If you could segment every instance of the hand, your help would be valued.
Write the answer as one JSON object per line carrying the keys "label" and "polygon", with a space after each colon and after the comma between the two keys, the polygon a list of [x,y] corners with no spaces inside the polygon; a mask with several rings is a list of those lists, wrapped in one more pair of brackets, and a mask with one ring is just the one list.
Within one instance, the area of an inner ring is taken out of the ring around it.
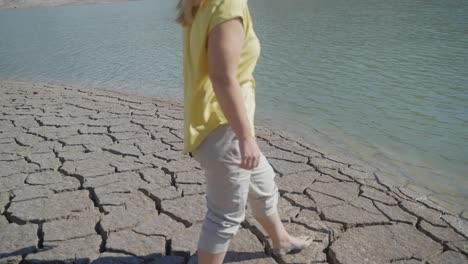
{"label": "hand", "polygon": [[241,158],[241,162],[240,167],[244,169],[251,170],[257,167],[259,163],[260,159],[260,151],[255,139],[255,137],[251,137],[243,139],[239,139],[239,146]]}

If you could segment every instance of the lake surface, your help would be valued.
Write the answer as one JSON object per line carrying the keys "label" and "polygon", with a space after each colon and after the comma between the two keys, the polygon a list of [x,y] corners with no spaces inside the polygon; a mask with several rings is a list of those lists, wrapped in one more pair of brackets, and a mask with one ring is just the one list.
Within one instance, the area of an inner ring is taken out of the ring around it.
{"label": "lake surface", "polygon": [[[249,0],[255,30],[261,41],[262,54],[255,73],[257,84],[257,122],[279,128],[284,128],[324,151],[345,156],[352,156],[397,178],[428,189],[438,198],[468,208],[468,12],[468,1],[398,0],[394,1],[374,0],[294,0]],[[0,79],[61,82],[85,86],[117,89],[141,94],[182,99],[181,30],[173,21],[176,0],[148,0],[122,3],[7,10],[0,10]]]}

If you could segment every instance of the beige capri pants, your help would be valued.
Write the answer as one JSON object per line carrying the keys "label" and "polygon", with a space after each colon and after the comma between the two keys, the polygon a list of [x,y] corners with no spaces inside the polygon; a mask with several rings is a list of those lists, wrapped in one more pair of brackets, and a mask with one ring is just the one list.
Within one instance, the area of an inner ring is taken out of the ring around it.
{"label": "beige capri pants", "polygon": [[227,251],[230,240],[237,232],[241,223],[244,219],[247,202],[254,217],[259,217],[273,214],[277,210],[278,198],[278,188],[274,181],[275,173],[264,155],[261,155],[258,167],[252,170],[245,170],[240,167],[240,160],[239,141],[229,124],[223,124],[213,130],[192,154],[195,159],[205,171],[206,187],[207,212],[204,218],[197,249],[210,253],[219,253]]}

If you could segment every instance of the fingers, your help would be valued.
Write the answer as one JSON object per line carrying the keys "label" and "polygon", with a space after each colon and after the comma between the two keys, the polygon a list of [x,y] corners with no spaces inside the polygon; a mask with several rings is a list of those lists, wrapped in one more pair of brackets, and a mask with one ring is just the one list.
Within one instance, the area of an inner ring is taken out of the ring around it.
{"label": "fingers", "polygon": [[259,163],[260,157],[259,155],[252,156],[248,155],[247,155],[243,157],[241,161],[240,167],[244,169],[251,170],[257,167]]}
{"label": "fingers", "polygon": [[239,149],[241,158],[240,167],[244,169],[251,170],[257,167],[260,161],[260,158],[261,154],[257,144],[255,140],[255,138],[248,138],[239,141]]}
{"label": "fingers", "polygon": [[240,167],[244,169],[248,169],[247,160],[247,158],[245,157],[241,157],[241,162]]}
{"label": "fingers", "polygon": [[242,158],[242,159],[240,167],[244,169],[249,170],[251,169],[249,165],[250,161],[250,158],[249,157],[246,157]]}

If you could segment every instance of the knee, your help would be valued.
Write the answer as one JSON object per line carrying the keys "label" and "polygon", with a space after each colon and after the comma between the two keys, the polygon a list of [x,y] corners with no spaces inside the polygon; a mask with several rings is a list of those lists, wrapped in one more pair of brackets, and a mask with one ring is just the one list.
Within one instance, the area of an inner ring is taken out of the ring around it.
{"label": "knee", "polygon": [[270,193],[255,197],[256,198],[249,199],[249,204],[251,208],[250,212],[251,211],[254,217],[260,217],[270,215],[276,211],[277,211],[278,202],[279,198],[279,193],[278,189],[275,184],[274,189]]}

